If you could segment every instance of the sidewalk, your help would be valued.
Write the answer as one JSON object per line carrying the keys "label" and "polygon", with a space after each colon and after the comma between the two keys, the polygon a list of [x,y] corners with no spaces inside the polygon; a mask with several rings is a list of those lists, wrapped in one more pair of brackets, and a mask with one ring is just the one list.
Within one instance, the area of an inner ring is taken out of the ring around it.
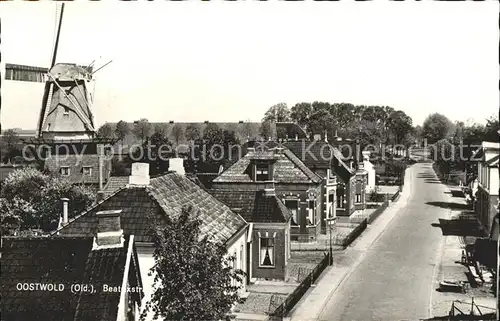
{"label": "sidewalk", "polygon": [[371,246],[382,234],[390,223],[405,206],[411,194],[411,186],[410,181],[414,174],[410,167],[406,176],[405,174],[405,189],[398,201],[392,203],[374,223],[368,226],[366,230],[343,252],[334,254],[334,261],[333,266],[327,267],[318,280],[316,285],[311,288],[297,304],[289,314],[289,319],[293,321],[302,321],[317,320],[321,314],[327,302],[341,284],[349,275],[362,261],[367,251]]}
{"label": "sidewalk", "polygon": [[[465,248],[458,236],[443,236],[442,245],[442,249],[437,258],[437,266],[433,281],[433,286],[431,290],[429,311],[430,317],[447,315],[454,300],[459,300],[463,302],[471,302],[472,296],[476,304],[480,305],[481,312],[486,313],[494,312],[496,304],[494,296],[484,287],[472,288],[466,294],[460,293],[439,292],[435,290],[439,287],[439,282],[446,279],[453,280],[468,281],[466,274],[468,270],[465,266],[459,263],[461,259],[462,251]],[[461,197],[454,197],[452,191],[459,188],[443,184],[443,186],[449,194],[448,201],[451,203],[466,204],[465,198]],[[444,218],[449,219],[462,211],[459,210],[449,210]],[[458,306],[466,312],[470,310],[470,303]]]}

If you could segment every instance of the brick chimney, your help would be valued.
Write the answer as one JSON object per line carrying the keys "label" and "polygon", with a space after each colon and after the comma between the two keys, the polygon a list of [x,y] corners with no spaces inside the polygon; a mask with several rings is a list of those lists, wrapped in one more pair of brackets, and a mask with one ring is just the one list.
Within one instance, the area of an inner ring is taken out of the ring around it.
{"label": "brick chimney", "polygon": [[104,191],[98,191],[96,197],[96,202],[101,202],[104,198]]}
{"label": "brick chimney", "polygon": [[135,185],[142,186],[149,185],[150,181],[149,170],[149,164],[145,163],[133,163],[132,165],[131,174],[129,177],[129,185]]}
{"label": "brick chimney", "polygon": [[183,158],[170,158],[169,161],[169,169],[167,170],[175,172],[180,175],[185,175],[184,160]]}
{"label": "brick chimney", "polygon": [[97,235],[94,240],[94,245],[93,249],[97,249],[118,247],[122,247],[124,242],[123,231],[121,228],[120,216],[121,210],[108,210],[106,211],[100,211],[96,213],[97,218],[98,220]]}

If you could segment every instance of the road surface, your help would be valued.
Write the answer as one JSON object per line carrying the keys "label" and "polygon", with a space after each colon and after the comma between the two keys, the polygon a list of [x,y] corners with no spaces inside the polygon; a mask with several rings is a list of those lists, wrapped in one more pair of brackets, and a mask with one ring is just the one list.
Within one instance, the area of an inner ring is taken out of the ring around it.
{"label": "road surface", "polygon": [[447,216],[449,197],[446,193],[446,189],[435,176],[430,163],[417,163],[408,169],[411,176],[411,194],[408,200],[407,206],[403,207],[387,228],[369,249],[361,263],[346,278],[327,303],[319,319],[333,321],[406,320],[416,320],[429,317],[429,312],[435,268],[442,245],[442,235],[440,229],[430,225],[438,222],[438,218]]}

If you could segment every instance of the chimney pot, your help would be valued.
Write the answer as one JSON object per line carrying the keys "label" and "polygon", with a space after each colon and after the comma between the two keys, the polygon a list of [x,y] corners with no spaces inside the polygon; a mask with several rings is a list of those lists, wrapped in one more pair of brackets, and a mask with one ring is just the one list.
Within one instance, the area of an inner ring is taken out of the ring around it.
{"label": "chimney pot", "polygon": [[119,247],[123,246],[123,230],[121,229],[120,214],[122,210],[110,210],[106,211],[102,211],[95,213],[98,219],[98,223],[97,236],[95,240],[95,249],[98,249],[100,247]]}
{"label": "chimney pot", "polygon": [[184,160],[183,158],[170,158],[169,161],[169,171],[171,171],[175,172],[180,175],[185,175]]}
{"label": "chimney pot", "polygon": [[68,205],[69,199],[67,198],[61,198],[61,200],[63,204],[63,217],[62,222],[63,224],[67,224],[68,222]]}
{"label": "chimney pot", "polygon": [[150,181],[149,170],[149,164],[147,163],[133,163],[132,166],[131,174],[129,177],[129,184],[132,185],[149,185]]}

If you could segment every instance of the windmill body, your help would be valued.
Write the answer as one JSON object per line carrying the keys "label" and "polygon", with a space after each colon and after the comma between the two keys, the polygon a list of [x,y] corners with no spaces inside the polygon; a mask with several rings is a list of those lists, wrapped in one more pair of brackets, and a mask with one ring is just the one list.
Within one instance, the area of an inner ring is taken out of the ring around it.
{"label": "windmill body", "polygon": [[89,89],[93,87],[94,80],[91,71],[75,64],[63,63],[57,63],[49,70],[48,85],[49,92],[47,101],[42,108],[40,117],[44,117],[38,128],[39,136],[44,139],[91,139],[97,136],[94,127],[94,121],[92,111],[93,96]]}

